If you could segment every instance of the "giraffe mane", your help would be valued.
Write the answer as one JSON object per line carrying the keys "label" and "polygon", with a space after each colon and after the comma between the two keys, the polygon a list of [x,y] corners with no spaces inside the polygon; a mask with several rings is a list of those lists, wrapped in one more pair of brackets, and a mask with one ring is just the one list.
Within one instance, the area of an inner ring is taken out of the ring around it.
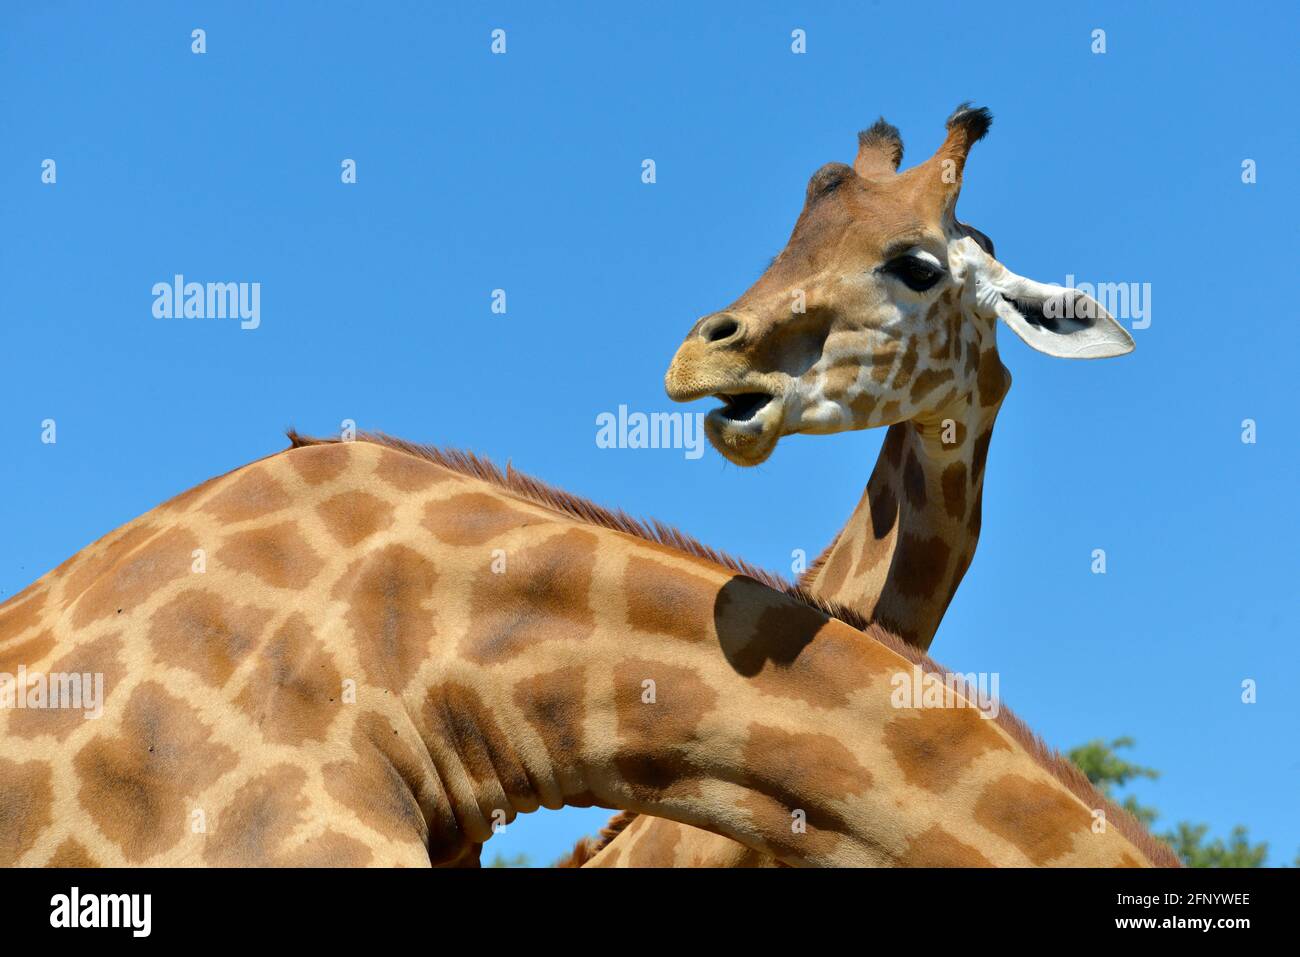
{"label": "giraffe mane", "polygon": [[[620,510],[610,509],[516,470],[508,463],[504,471],[492,462],[471,452],[415,443],[382,433],[361,432],[354,439],[393,449],[425,460],[454,472],[491,483],[530,503],[554,510],[587,523],[625,533],[721,566],[732,572],[749,577],[768,587],[786,594],[859,630],[865,630],[873,624],[867,617],[846,606],[820,599],[777,573],[756,566],[705,544],[673,527],[655,520],[640,520]],[[340,443],[341,439],[304,436],[291,428],[286,432],[293,448]]]}
{"label": "giraffe mane", "polygon": [[[851,608],[821,599],[776,573],[758,567],[705,544],[675,528],[653,519],[646,521],[597,504],[514,469],[508,462],[504,471],[490,461],[471,452],[415,443],[379,432],[359,432],[355,440],[383,446],[430,462],[457,473],[488,482],[527,502],[568,515],[586,523],[622,532],[718,565],[734,573],[749,577],[861,632],[928,673],[946,677],[953,673],[890,631]],[[1089,807],[1103,809],[1107,826],[1114,826],[1154,864],[1167,867],[1181,866],[1170,846],[1156,838],[1128,812],[1100,792],[1074,763],[1048,744],[1005,705],[992,719],[1037,762]],[[578,841],[570,855],[559,866],[576,868],[604,848],[638,816],[635,812],[619,812],[594,840],[586,836]],[[291,449],[342,443],[342,439],[304,436],[291,427],[286,432]],[[971,698],[959,680],[956,689]]]}
{"label": "giraffe mane", "polygon": [[596,838],[585,836],[581,838],[567,856],[556,862],[555,868],[580,868],[621,834],[639,816],[636,812],[620,811],[601,830]]}

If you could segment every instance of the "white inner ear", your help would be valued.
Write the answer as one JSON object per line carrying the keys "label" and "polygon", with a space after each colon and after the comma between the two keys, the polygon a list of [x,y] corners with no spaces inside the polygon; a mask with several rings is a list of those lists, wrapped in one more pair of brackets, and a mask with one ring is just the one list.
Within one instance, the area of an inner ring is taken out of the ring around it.
{"label": "white inner ear", "polygon": [[[1043,353],[1063,358],[1102,358],[1126,354],[1135,348],[1131,336],[1099,303],[1079,291],[1057,285],[1041,283],[1016,275],[986,253],[970,238],[959,240],[964,267],[974,273],[964,285],[968,306],[982,316],[999,318],[1027,344]],[[1015,306],[1018,301],[1029,316]]]}

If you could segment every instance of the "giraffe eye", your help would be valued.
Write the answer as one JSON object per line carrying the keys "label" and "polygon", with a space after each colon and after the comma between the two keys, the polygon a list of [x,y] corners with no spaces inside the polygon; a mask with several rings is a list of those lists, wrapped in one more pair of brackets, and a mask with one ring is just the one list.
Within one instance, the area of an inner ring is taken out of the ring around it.
{"label": "giraffe eye", "polygon": [[911,289],[918,292],[925,291],[933,287],[945,274],[942,268],[914,255],[902,255],[891,260],[882,267],[882,271],[899,279]]}

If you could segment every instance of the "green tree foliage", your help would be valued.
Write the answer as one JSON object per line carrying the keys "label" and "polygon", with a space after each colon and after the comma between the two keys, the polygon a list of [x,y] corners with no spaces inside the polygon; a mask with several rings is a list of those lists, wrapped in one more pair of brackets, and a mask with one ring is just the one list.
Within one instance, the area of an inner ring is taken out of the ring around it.
{"label": "green tree foliage", "polygon": [[1115,793],[1115,789],[1122,787],[1135,778],[1158,779],[1159,771],[1126,761],[1116,753],[1118,749],[1134,747],[1135,741],[1130,737],[1119,737],[1108,744],[1099,738],[1071,750],[1067,755],[1085,774],[1092,783],[1107,797],[1119,803],[1147,827],[1151,827],[1159,813],[1155,809],[1143,806],[1131,795],[1121,800]]}
{"label": "green tree foliage", "polygon": [[1239,825],[1233,829],[1227,843],[1219,837],[1207,844],[1203,841],[1208,828],[1205,824],[1195,825],[1180,821],[1175,830],[1162,836],[1174,849],[1187,866],[1198,867],[1262,867],[1267,854],[1267,843],[1252,845],[1249,840],[1246,827]]}
{"label": "green tree foliage", "polygon": [[[1178,822],[1174,830],[1158,835],[1171,846],[1187,867],[1262,867],[1267,854],[1268,843],[1251,844],[1246,827],[1239,825],[1233,829],[1228,839],[1216,838],[1206,843],[1208,825]],[[1067,755],[1105,796],[1118,801],[1115,791],[1135,779],[1158,779],[1159,773],[1153,769],[1129,762],[1117,754],[1118,750],[1134,747],[1134,738],[1124,736],[1108,742],[1097,739],[1070,750]],[[1141,805],[1130,795],[1123,799],[1122,806],[1150,828],[1159,815],[1154,808]],[[1300,867],[1300,853],[1295,862]]]}

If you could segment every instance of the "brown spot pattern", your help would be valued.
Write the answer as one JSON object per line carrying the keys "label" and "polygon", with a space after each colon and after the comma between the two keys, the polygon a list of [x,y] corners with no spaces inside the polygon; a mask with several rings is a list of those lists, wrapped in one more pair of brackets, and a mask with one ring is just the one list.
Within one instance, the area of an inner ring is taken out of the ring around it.
{"label": "brown spot pattern", "polygon": [[859,362],[855,356],[851,361],[842,361],[828,370],[824,387],[825,394],[832,396],[838,396],[846,394],[856,383],[859,377],[860,369]]}
{"label": "brown spot pattern", "polygon": [[892,383],[893,388],[900,389],[906,387],[917,365],[919,358],[919,353],[916,340],[909,340],[898,370]]}
{"label": "brown spot pattern", "polygon": [[352,746],[358,758],[328,763],[321,769],[326,791],[338,802],[351,810],[361,822],[378,833],[398,841],[426,843],[429,830],[425,809],[435,815],[435,799],[429,788],[429,758],[421,759],[414,748],[383,715],[369,711],[359,717],[352,735]]}
{"label": "brown spot pattern", "polygon": [[394,507],[376,496],[360,490],[351,490],[334,496],[319,505],[316,510],[332,536],[344,547],[354,547],[372,535],[391,526],[394,519]]}
{"label": "brown spot pattern", "polygon": [[53,868],[97,868],[101,865],[82,844],[73,838],[67,838],[58,847],[46,866]]}
{"label": "brown spot pattern", "polygon": [[986,463],[992,432],[991,428],[982,433],[976,440],[972,451],[971,478],[972,487],[981,479]]}
{"label": "brown spot pattern", "polygon": [[877,396],[869,392],[861,392],[850,402],[850,411],[858,423],[866,423],[871,421],[871,416],[877,402]]}
{"label": "brown spot pattern", "polygon": [[976,493],[971,509],[971,513],[967,523],[967,529],[972,538],[977,537],[980,532],[982,524],[982,496]]}
{"label": "brown spot pattern", "polygon": [[66,605],[70,604],[125,556],[155,535],[159,530],[158,526],[147,521],[140,520],[127,527],[109,535],[101,542],[89,547],[97,552],[87,555],[84,550],[71,558],[59,568],[66,576],[60,600]]}
{"label": "brown spot pattern", "polygon": [[891,534],[897,523],[899,507],[897,499],[888,479],[878,468],[869,481],[866,493],[869,497],[869,510],[871,526],[864,538],[862,553],[855,572],[860,575],[877,567],[889,553],[893,539]]}
{"label": "brown spot pattern", "polygon": [[984,352],[980,358],[977,380],[981,406],[988,407],[995,405],[1005,397],[1010,385],[1010,377],[998,356],[996,349],[989,349]]}
{"label": "brown spot pattern", "polygon": [[410,493],[425,490],[442,481],[446,481],[449,477],[445,470],[434,464],[411,455],[396,451],[385,449],[380,456],[373,473],[379,478],[399,491]]}
{"label": "brown spot pattern", "polygon": [[952,379],[955,373],[949,368],[937,369],[927,369],[918,374],[911,388],[910,397],[913,402],[918,401],[930,393],[941,384]]}
{"label": "brown spot pattern", "polygon": [[582,666],[569,666],[545,673],[526,677],[516,683],[513,693],[513,700],[520,709],[524,720],[538,733],[555,769],[562,770],[572,767],[575,756],[581,753],[584,741],[585,695],[585,672]]}
{"label": "brown spot pattern", "polygon": [[[764,841],[778,851],[795,849],[804,858],[825,857],[851,828],[833,804],[867,792],[873,787],[873,776],[841,742],[825,734],[792,732],[752,722],[743,753],[744,766],[749,770],[746,784],[753,792],[740,806],[747,811]],[[792,811],[805,811],[807,831],[801,834],[791,832]]]}
{"label": "brown spot pattern", "polygon": [[[698,727],[704,716],[717,706],[717,692],[691,669],[652,660],[633,658],[618,663],[614,670],[617,733],[621,741],[636,750],[652,751],[658,748],[676,746],[695,740]],[[643,682],[648,679],[655,682],[655,703],[643,703]]]}
{"label": "brown spot pattern", "polygon": [[881,456],[891,466],[896,469],[901,465],[905,444],[905,433],[902,425],[892,425],[887,430],[885,439],[882,445]]}
{"label": "brown spot pattern", "polygon": [[124,554],[112,565],[104,569],[101,575],[78,598],[72,619],[73,626],[79,629],[101,619],[132,611],[165,585],[191,573],[192,553],[200,544],[193,534],[181,528],[172,528],[160,534],[132,552]]}
{"label": "brown spot pattern", "polygon": [[[615,769],[632,792],[641,800],[652,801],[698,794],[698,781],[705,773],[690,760],[684,747],[697,739],[699,726],[705,715],[717,707],[717,692],[691,669],[644,659],[628,659],[615,666],[613,676],[617,731],[619,746],[614,758]],[[655,681],[655,702],[643,702],[643,682],[648,679]]]}
{"label": "brown spot pattern", "polygon": [[958,391],[955,387],[950,389],[938,400],[933,402],[931,407],[935,409],[948,409],[956,400],[958,396]]}
{"label": "brown spot pattern", "polygon": [[324,740],[337,711],[342,677],[322,642],[317,639],[304,616],[296,611],[277,630],[259,651],[255,667],[234,702],[260,729],[264,740],[281,744],[298,745],[307,740]]}
{"label": "brown spot pattern", "polygon": [[251,573],[271,586],[279,588],[301,589],[311,582],[320,571],[324,563],[307,542],[295,523],[287,521],[272,525],[235,533],[226,538],[215,557],[230,569]]}
{"label": "brown spot pattern", "polygon": [[945,468],[941,476],[941,484],[944,501],[945,510],[952,519],[959,520],[965,515],[967,470],[964,462],[958,461],[952,463]]}
{"label": "brown spot pattern", "polygon": [[588,597],[594,574],[597,538],[592,532],[574,528],[509,556],[505,573],[481,575],[473,584],[471,594],[471,625],[463,643],[463,652],[471,659],[482,664],[505,661],[542,641],[587,639],[594,631],[594,616]]}
{"label": "brown spot pattern", "polygon": [[[117,656],[124,646],[119,634],[107,634],[91,642],[76,646],[45,669],[47,675],[91,675],[103,674],[103,694],[107,699],[125,672]],[[87,723],[86,708],[80,709],[54,708],[16,710],[10,715],[9,732],[17,736],[29,738],[44,734],[50,734],[61,740]],[[99,706],[106,708],[106,701],[100,701]],[[0,672],[9,670],[0,666]]]}
{"label": "brown spot pattern", "polygon": [[287,764],[279,764],[263,772],[240,787],[220,812],[204,843],[203,858],[207,864],[220,867],[261,867],[278,865],[278,851],[298,825],[303,822],[309,803],[302,791],[307,778],[303,770]]}
{"label": "brown spot pattern", "polygon": [[950,556],[950,546],[942,538],[935,536],[923,538],[904,531],[890,573],[900,594],[906,597],[921,598],[932,596],[946,579],[947,564]]}
{"label": "brown spot pattern", "polygon": [[669,567],[660,562],[633,555],[628,560],[624,575],[624,589],[627,602],[627,621],[631,627],[654,634],[664,634],[690,641],[701,641],[710,638],[713,606],[719,586],[709,579]]}
{"label": "brown spot pattern", "polygon": [[521,510],[513,508],[498,497],[480,492],[469,492],[430,502],[425,508],[421,524],[442,542],[456,546],[479,546],[516,528],[543,521]]}
{"label": "brown spot pattern", "polygon": [[88,742],[74,757],[74,767],[80,781],[79,802],[109,840],[118,845],[128,862],[140,863],[175,846],[189,831],[190,802],[198,793],[237,765],[237,757],[231,749],[210,740],[210,733],[190,707],[180,699],[170,696],[158,682],[150,681],[137,686],[126,706],[121,733],[115,736],[100,735]]}
{"label": "brown spot pattern", "polygon": [[908,784],[938,793],[947,791],[965,769],[986,752],[1001,750],[1010,751],[1010,746],[989,721],[972,707],[955,707],[904,709],[886,723],[883,730],[883,739]]}
{"label": "brown spot pattern", "polygon": [[154,613],[150,621],[148,639],[158,659],[167,664],[192,671],[213,686],[222,687],[241,661],[258,643],[273,613],[269,610],[238,604],[215,592],[195,588],[181,592]]}
{"label": "brown spot pattern", "polygon": [[30,761],[22,763],[0,758],[0,857],[0,866],[13,867],[20,857],[34,846],[38,835],[53,821],[52,808],[53,799],[52,772],[48,764],[41,761]]}
{"label": "brown spot pattern", "polygon": [[995,866],[976,849],[960,841],[936,823],[910,840],[898,863],[900,867],[917,868],[954,867],[961,868],[985,868]]}
{"label": "brown spot pattern", "polygon": [[318,486],[333,480],[343,474],[349,464],[350,450],[348,443],[332,443],[292,449],[285,456],[301,479],[311,486]]}
{"label": "brown spot pattern", "polygon": [[913,450],[909,448],[903,472],[903,490],[910,504],[917,510],[924,509],[927,503],[926,476]]}
{"label": "brown spot pattern", "polygon": [[222,523],[234,523],[262,517],[289,505],[292,499],[280,483],[273,479],[264,466],[250,466],[229,486],[205,503],[202,510],[212,514]]}
{"label": "brown spot pattern", "polygon": [[31,669],[37,662],[42,660],[56,645],[52,630],[47,629],[20,643],[8,645],[0,650],[0,673],[15,674],[20,666],[24,665]]}
{"label": "brown spot pattern", "polygon": [[1062,787],[1056,787],[1015,774],[1006,774],[986,786],[975,806],[974,818],[977,823],[1003,838],[1021,850],[1036,866],[1043,866],[1071,849],[1074,835],[1090,836],[1091,817],[1086,809],[1070,798]]}
{"label": "brown spot pattern", "polygon": [[365,555],[352,564],[335,585],[333,595],[349,604],[345,617],[352,630],[362,665],[370,681],[395,690],[402,689],[424,659],[435,632],[435,613],[426,606],[432,599],[438,574],[432,561],[406,545],[393,544]]}
{"label": "brown spot pattern", "polygon": [[16,637],[32,627],[41,620],[40,613],[48,598],[48,590],[43,586],[32,585],[0,605],[0,642]]}
{"label": "brown spot pattern", "polygon": [[[471,779],[478,785],[475,789],[480,801],[479,812],[485,821],[491,821],[494,808],[487,805],[484,795],[491,792],[486,784],[497,781],[506,795],[526,806],[532,796],[532,783],[510,741],[500,729],[491,711],[473,688],[453,681],[430,688],[422,713],[424,724],[420,732],[425,740],[441,742],[452,749]],[[490,832],[466,834],[451,809],[443,803],[431,808],[429,847],[434,862],[458,857],[467,839],[486,840]]]}
{"label": "brown spot pattern", "polygon": [[891,348],[879,349],[871,354],[871,377],[876,382],[882,384],[888,379],[893,363],[898,351],[898,346],[894,344]]}

